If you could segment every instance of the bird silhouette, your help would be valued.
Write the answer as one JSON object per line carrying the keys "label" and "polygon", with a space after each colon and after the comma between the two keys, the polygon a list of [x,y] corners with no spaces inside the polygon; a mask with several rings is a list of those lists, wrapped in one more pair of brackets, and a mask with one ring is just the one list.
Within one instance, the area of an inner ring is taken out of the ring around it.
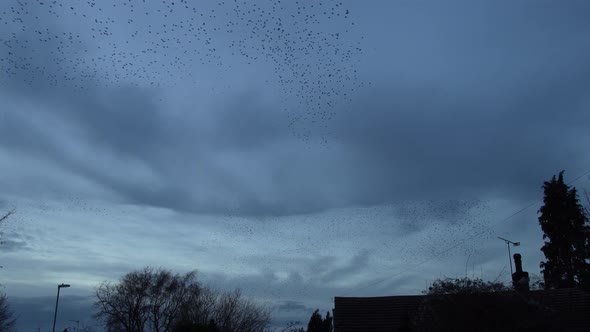
{"label": "bird silhouette", "polygon": [[0,83],[18,80],[29,85],[48,85],[71,89],[75,92],[87,91],[94,86],[120,87],[126,85],[142,87],[174,87],[187,81],[195,84],[203,65],[220,73],[230,73],[232,64],[270,66],[276,78],[267,82],[274,89],[278,87],[286,106],[283,109],[293,135],[308,142],[321,137],[326,141],[329,125],[343,105],[350,102],[354,91],[364,85],[359,78],[356,67],[363,53],[360,42],[353,39],[348,29],[342,31],[329,28],[350,26],[350,11],[339,1],[298,1],[292,2],[273,0],[259,2],[245,1],[225,1],[194,4],[187,1],[157,1],[129,0],[117,2],[71,0],[66,1],[2,1],[0,19],[3,29],[0,35],[0,44],[3,56],[0,60],[0,67],[4,75]]}

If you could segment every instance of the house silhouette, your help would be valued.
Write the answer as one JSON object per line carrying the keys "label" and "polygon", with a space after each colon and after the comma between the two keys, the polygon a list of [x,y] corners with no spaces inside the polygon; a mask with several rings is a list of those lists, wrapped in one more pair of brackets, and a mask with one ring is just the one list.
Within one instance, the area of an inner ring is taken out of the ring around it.
{"label": "house silhouette", "polygon": [[[334,332],[368,332],[453,331],[563,331],[573,332],[590,331],[590,291],[571,288],[563,289],[541,290],[529,291],[528,273],[521,270],[521,255],[515,253],[516,272],[512,275],[514,291],[506,292],[437,295],[439,300],[443,297],[443,304],[452,308],[443,308],[442,312],[451,313],[446,321],[447,325],[438,326],[432,324],[426,328],[417,323],[424,313],[423,309],[425,304],[432,299],[431,295],[366,297],[334,297]],[[461,315],[464,312],[477,313],[473,316]]]}

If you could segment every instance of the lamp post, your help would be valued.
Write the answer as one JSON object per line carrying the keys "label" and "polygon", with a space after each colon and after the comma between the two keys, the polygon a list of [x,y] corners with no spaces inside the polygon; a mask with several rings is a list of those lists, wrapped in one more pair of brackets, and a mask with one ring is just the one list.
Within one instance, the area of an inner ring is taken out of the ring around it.
{"label": "lamp post", "polygon": [[514,246],[519,246],[520,244],[520,242],[513,242],[509,240],[505,239],[501,237],[497,237],[502,240],[507,244],[508,248],[509,260],[511,272],[511,276],[513,274],[512,261],[512,259],[510,251],[510,244],[512,244]]}
{"label": "lamp post", "polygon": [[61,288],[67,288],[71,285],[62,283],[63,284],[58,285],[58,289],[57,294],[56,304],[54,316],[53,328],[53,332],[55,332],[56,319],[57,315],[58,304],[60,291]]}

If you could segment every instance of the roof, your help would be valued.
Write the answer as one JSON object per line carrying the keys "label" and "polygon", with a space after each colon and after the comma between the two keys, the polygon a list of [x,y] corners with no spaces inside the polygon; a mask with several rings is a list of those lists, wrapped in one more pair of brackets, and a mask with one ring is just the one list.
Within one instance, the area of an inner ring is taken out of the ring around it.
{"label": "roof", "polygon": [[536,299],[541,304],[554,310],[559,316],[562,322],[561,329],[569,331],[590,331],[590,292],[579,289],[568,288],[566,289],[542,290],[530,292],[530,297]]}
{"label": "roof", "polygon": [[399,331],[405,321],[412,316],[424,297],[420,295],[414,296],[396,296],[374,297],[335,297],[334,320],[334,332],[372,331],[377,332],[385,331],[389,332],[394,331]]}
{"label": "roof", "polygon": [[[409,296],[358,297],[335,297],[334,320],[334,332],[382,332],[400,331],[404,325],[411,321],[415,313],[425,296],[421,295]],[[547,290],[531,291],[526,294],[531,299],[550,309],[556,314],[555,318],[559,320],[560,330],[575,331],[590,331],[590,292],[578,289],[558,289],[554,290]]]}

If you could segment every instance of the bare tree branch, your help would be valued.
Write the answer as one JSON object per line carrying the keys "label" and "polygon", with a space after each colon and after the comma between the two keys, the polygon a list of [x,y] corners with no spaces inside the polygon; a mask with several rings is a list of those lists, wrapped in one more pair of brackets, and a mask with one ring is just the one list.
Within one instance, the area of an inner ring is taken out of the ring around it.
{"label": "bare tree branch", "polygon": [[584,190],[584,196],[586,201],[584,205],[583,203],[583,209],[584,213],[589,220],[590,218],[590,193],[586,190]]}
{"label": "bare tree branch", "polygon": [[15,328],[16,324],[16,319],[8,304],[8,300],[7,299],[6,294],[2,293],[0,296],[0,331],[11,331]]}
{"label": "bare tree branch", "polygon": [[220,294],[206,287],[201,287],[196,278],[196,272],[190,272],[183,275],[173,273],[167,270],[147,267],[142,270],[128,273],[116,284],[106,282],[99,285],[96,290],[95,317],[101,320],[108,332],[141,332],[145,331],[156,332],[170,332],[183,325],[189,329],[213,329],[221,332],[232,331],[256,332],[261,331],[270,323],[270,310],[242,297],[239,290]]}
{"label": "bare tree branch", "polygon": [[7,212],[4,216],[0,217],[0,225],[3,222],[16,212],[16,210],[14,209],[10,210],[12,211]]}

